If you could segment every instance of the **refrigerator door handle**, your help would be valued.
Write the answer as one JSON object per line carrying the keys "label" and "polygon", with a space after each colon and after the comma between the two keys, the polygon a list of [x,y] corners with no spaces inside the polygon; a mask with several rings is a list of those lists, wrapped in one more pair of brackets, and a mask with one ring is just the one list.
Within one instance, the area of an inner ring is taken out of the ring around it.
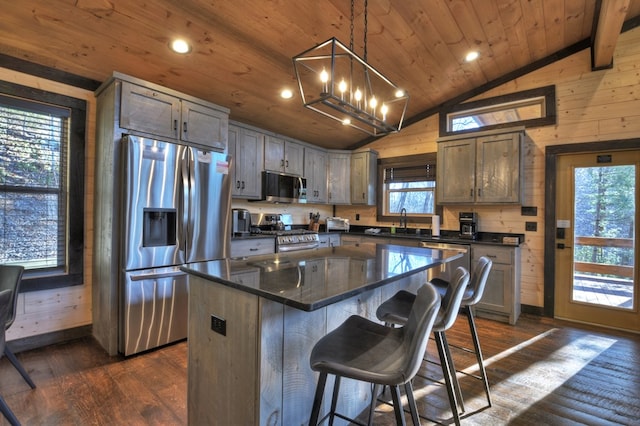
{"label": "refrigerator door handle", "polygon": [[162,278],[174,277],[187,275],[186,273],[180,270],[174,270],[170,271],[156,273],[144,273],[136,274],[132,273],[130,276],[130,281],[154,280]]}
{"label": "refrigerator door handle", "polygon": [[189,204],[190,182],[189,169],[189,158],[190,156],[189,149],[183,147],[180,164],[181,169],[180,182],[180,191],[178,213],[181,223],[181,225],[178,230],[178,240],[179,250],[183,253],[183,257],[186,261],[187,228],[189,219],[189,212],[187,207]]}

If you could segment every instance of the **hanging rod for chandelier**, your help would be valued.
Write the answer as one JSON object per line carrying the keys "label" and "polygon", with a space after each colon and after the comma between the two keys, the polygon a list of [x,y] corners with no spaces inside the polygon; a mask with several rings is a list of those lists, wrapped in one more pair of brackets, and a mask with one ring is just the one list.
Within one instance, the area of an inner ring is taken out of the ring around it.
{"label": "hanging rod for chandelier", "polygon": [[334,37],[293,57],[294,68],[304,106],[325,116],[374,136],[384,135],[401,130],[409,98],[408,93],[392,82],[367,62],[367,0],[364,3],[364,54],[362,58],[354,52],[354,0],[351,0],[350,46],[348,47]]}

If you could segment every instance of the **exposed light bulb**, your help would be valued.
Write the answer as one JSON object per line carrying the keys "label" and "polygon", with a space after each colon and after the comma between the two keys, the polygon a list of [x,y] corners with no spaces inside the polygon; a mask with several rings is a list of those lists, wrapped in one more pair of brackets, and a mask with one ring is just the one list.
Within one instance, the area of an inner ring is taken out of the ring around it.
{"label": "exposed light bulb", "polygon": [[320,79],[322,83],[322,93],[325,94],[328,92],[328,85],[327,83],[329,79],[329,76],[324,67],[320,74]]}
{"label": "exposed light bulb", "polygon": [[388,107],[386,104],[382,104],[380,109],[382,116],[382,121],[386,121],[386,115],[388,111]]}
{"label": "exposed light bulb", "polygon": [[370,107],[373,109],[375,109],[377,106],[377,99],[374,97],[372,97],[369,102]]}
{"label": "exposed light bulb", "polygon": [[359,102],[360,101],[362,100],[362,93],[359,88],[355,91],[354,95],[354,99]]}
{"label": "exposed light bulb", "polygon": [[328,81],[328,74],[324,68],[323,69],[320,74],[320,79],[322,83],[327,83]]}

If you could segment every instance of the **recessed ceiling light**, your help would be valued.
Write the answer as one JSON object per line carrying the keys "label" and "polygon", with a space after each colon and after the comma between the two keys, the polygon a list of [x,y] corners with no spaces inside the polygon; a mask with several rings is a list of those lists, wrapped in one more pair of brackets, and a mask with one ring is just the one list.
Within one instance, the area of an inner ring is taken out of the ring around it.
{"label": "recessed ceiling light", "polygon": [[187,53],[191,51],[191,47],[187,41],[183,39],[176,39],[171,42],[170,46],[173,51],[177,53],[183,54]]}
{"label": "recessed ceiling light", "polygon": [[293,92],[289,89],[283,89],[281,93],[281,97],[284,99],[291,99],[293,96]]}
{"label": "recessed ceiling light", "polygon": [[467,62],[471,62],[475,60],[479,57],[479,52],[475,51],[471,51],[466,55],[465,59]]}

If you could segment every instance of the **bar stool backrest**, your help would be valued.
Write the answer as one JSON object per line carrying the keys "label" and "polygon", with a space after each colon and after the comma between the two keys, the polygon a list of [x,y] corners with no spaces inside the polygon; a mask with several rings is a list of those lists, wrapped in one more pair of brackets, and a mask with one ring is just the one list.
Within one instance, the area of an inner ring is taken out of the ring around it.
{"label": "bar stool backrest", "polygon": [[[24,267],[19,265],[0,265],[0,291],[7,290],[11,290],[11,296],[10,294],[11,301],[9,310],[5,325],[5,329],[8,329],[13,323],[15,319],[18,295],[24,269]],[[1,321],[0,325],[4,323]]]}
{"label": "bar stool backrest", "polygon": [[[11,299],[12,295],[11,290],[8,289],[0,291],[0,325],[7,320],[11,306]],[[0,359],[4,353],[5,345],[5,329],[0,329]]]}
{"label": "bar stool backrest", "polygon": [[466,269],[460,266],[456,268],[450,283],[442,300],[441,307],[438,314],[434,328],[435,331],[441,331],[449,329],[454,323],[461,305],[463,297],[470,280],[469,273]]}
{"label": "bar stool backrest", "polygon": [[468,290],[463,299],[463,304],[469,306],[475,305],[481,300],[492,265],[492,261],[487,256],[481,256],[473,267]]}
{"label": "bar stool backrest", "polygon": [[404,367],[400,367],[405,374],[407,380],[411,380],[417,373],[421,365],[432,328],[441,304],[441,298],[434,286],[426,282],[418,291],[407,322],[402,328],[404,332],[404,342],[403,346],[408,349],[408,356],[404,357],[407,363]]}

